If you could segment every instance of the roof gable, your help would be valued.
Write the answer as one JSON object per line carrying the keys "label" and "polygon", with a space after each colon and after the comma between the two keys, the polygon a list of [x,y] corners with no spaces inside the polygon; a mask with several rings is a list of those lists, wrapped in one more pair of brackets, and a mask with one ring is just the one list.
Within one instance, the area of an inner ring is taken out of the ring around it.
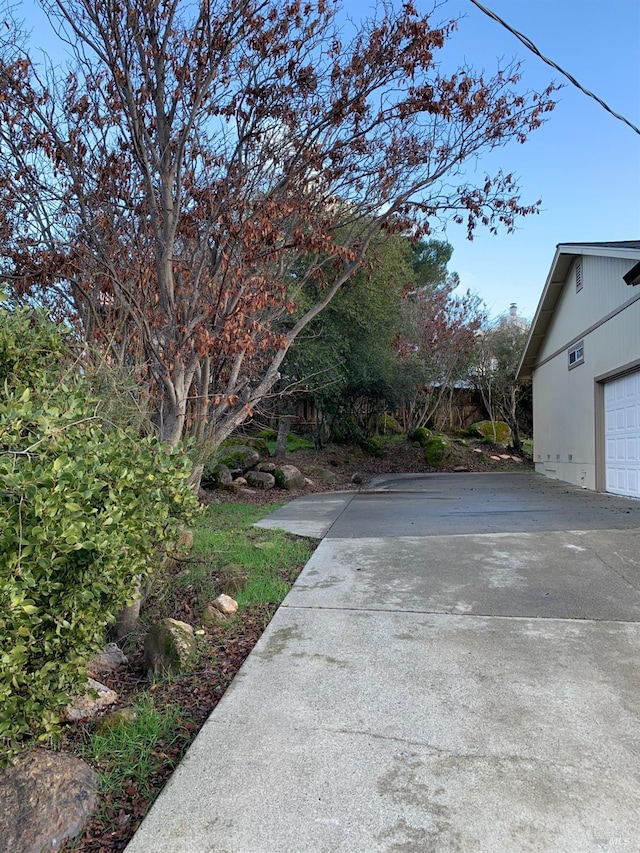
{"label": "roof gable", "polygon": [[640,283],[640,275],[627,280],[635,270],[640,274],[640,241],[619,241],[617,242],[577,243],[558,244],[550,270],[534,318],[518,370],[518,378],[530,377],[536,364],[537,357],[561,296],[570,270],[575,259],[582,256],[610,257],[624,259],[637,262],[624,278],[628,285]]}

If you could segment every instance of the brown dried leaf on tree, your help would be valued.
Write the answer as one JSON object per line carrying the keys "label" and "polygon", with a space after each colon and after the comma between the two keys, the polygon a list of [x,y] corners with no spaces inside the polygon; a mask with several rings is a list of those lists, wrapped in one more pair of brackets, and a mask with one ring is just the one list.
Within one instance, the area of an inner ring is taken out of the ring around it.
{"label": "brown dried leaf on tree", "polygon": [[[233,431],[272,388],[285,355],[299,334],[358,268],[372,239],[381,230],[424,237],[435,222],[450,218],[466,222],[469,236],[477,225],[512,229],[517,218],[537,209],[521,200],[511,174],[482,177],[476,187],[462,176],[461,164],[511,140],[524,141],[553,107],[551,87],[541,94],[520,92],[518,67],[510,66],[485,79],[464,67],[448,77],[440,72],[435,56],[456,29],[455,22],[434,25],[408,2],[396,10],[388,4],[343,44],[345,21],[335,3],[264,0],[43,0],[43,7],[72,55],[72,71],[33,65],[20,44],[5,42],[0,77],[0,226],[3,274],[15,293],[36,296],[69,320],[110,365],[127,367],[135,378],[139,403],[147,408],[166,442],[193,435],[203,456]],[[316,293],[303,313],[292,314],[302,294]]]}

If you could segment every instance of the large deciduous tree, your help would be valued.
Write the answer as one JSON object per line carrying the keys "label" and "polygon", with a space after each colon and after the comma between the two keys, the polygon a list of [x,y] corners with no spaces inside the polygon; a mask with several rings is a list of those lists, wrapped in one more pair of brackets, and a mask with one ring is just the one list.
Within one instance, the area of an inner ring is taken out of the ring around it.
{"label": "large deciduous tree", "polygon": [[[452,217],[466,222],[470,237],[477,225],[512,228],[517,218],[537,208],[521,200],[513,176],[500,172],[470,184],[463,175],[464,163],[512,140],[523,142],[552,107],[551,88],[540,94],[520,92],[518,67],[506,67],[489,78],[462,67],[452,75],[441,72],[436,54],[456,28],[455,23],[435,26],[409,3],[380,5],[377,19],[363,22],[353,38],[337,4],[326,0],[40,0],[69,58],[68,68],[34,64],[16,40],[5,43],[0,70],[0,224],[2,273],[16,291],[36,296],[72,316],[87,340],[100,346],[113,364],[133,365],[163,440],[173,443],[191,433],[204,451],[226,437],[272,387],[291,343],[358,268],[373,237],[383,229],[426,236],[435,221]],[[314,302],[288,326],[281,323],[309,282],[323,283]]]}

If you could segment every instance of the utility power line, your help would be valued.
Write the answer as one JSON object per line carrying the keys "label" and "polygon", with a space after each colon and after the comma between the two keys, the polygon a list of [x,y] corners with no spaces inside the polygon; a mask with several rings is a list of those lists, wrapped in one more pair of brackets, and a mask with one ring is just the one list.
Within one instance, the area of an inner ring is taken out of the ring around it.
{"label": "utility power line", "polygon": [[516,30],[495,13],[476,0],[470,0],[474,5],[491,18],[503,26],[516,37],[530,50],[535,54],[543,61],[558,71],[583,93],[593,99],[602,107],[613,116],[626,124],[635,132],[640,135],[640,129],[630,121],[612,109],[601,99],[592,92],[582,86],[573,76],[550,59],[543,55],[533,42],[526,36]]}

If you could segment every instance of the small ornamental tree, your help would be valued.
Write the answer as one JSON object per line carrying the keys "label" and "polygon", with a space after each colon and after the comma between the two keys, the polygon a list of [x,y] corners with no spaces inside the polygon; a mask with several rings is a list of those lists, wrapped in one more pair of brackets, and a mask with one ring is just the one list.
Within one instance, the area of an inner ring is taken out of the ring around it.
{"label": "small ornamental tree", "polygon": [[408,433],[430,423],[455,385],[466,379],[468,363],[476,342],[476,335],[485,319],[484,307],[479,297],[468,291],[460,296],[454,293],[459,284],[458,275],[447,271],[447,265],[453,250],[448,244],[432,240],[416,245],[413,255],[414,286],[407,290],[404,301],[406,328],[399,341],[399,350],[402,368],[399,372],[400,414],[401,422]]}
{"label": "small ornamental tree", "polygon": [[528,390],[528,385],[517,378],[519,363],[529,334],[529,325],[525,323],[513,323],[508,316],[500,319],[490,327],[485,329],[477,338],[469,371],[470,379],[481,394],[485,407],[489,413],[492,422],[499,419],[507,423],[511,430],[511,440],[513,448],[518,454],[523,452],[521,433],[521,415],[519,403]]}
{"label": "small ornamental tree", "polygon": [[[512,174],[500,172],[468,182],[463,164],[511,141],[523,142],[552,108],[551,89],[538,94],[520,92],[518,67],[508,66],[487,77],[462,66],[452,74],[442,73],[436,55],[456,29],[455,21],[437,25],[408,2],[379,4],[375,19],[362,21],[352,38],[337,1],[313,0],[42,0],[42,5],[70,57],[70,67],[40,69],[17,43],[5,43],[0,72],[0,265],[13,290],[37,295],[71,317],[87,340],[104,348],[114,364],[135,364],[162,439],[173,445],[186,435],[195,436],[203,456],[229,435],[273,388],[290,345],[359,268],[374,236],[382,230],[424,236],[436,222],[452,218],[466,223],[470,236],[478,225],[511,230],[519,217],[535,211],[537,205],[522,201]],[[311,281],[324,283],[316,298],[284,333],[281,318],[295,311],[300,295]]]}
{"label": "small ornamental tree", "polygon": [[[100,402],[88,396],[88,389],[78,371],[64,367],[64,340],[56,329],[27,311],[0,312],[0,619],[0,757],[17,749],[21,741],[34,735],[44,739],[56,730],[60,710],[86,681],[86,662],[104,645],[106,629],[120,608],[133,598],[137,578],[151,571],[158,559],[158,545],[176,540],[179,525],[192,519],[198,503],[187,484],[192,461],[151,438],[140,439],[134,431],[110,426],[100,418]],[[43,369],[43,360],[33,358],[45,340],[49,349],[48,370]]]}

